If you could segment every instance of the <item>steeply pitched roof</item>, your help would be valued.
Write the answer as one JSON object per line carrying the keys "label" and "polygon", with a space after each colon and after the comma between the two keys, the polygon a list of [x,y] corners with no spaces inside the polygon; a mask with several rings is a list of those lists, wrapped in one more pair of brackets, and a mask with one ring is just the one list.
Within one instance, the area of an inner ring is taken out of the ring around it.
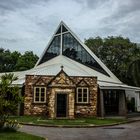
{"label": "steeply pitched roof", "polygon": [[[114,79],[116,79],[120,82],[118,78],[111,72],[97,56],[81,41],[71,30],[63,21],[61,21],[55,32],[47,46],[40,58],[36,64],[35,67],[48,61],[60,55],[63,55],[75,61],[70,65],[73,65],[73,63],[78,62],[84,65],[93,69],[93,70],[103,74]],[[85,68],[85,72],[86,70],[88,68]]]}
{"label": "steeply pitched roof", "polygon": [[106,82],[122,84],[122,82],[111,72],[95,54],[77,37],[62,20],[47,46],[40,58],[36,64],[35,67],[29,70],[20,72],[15,72],[15,73],[19,78],[18,80],[13,83],[14,84],[23,84],[25,81],[25,77],[27,74],[30,75],[54,75],[54,76],[59,73],[61,69],[62,64],[64,67],[64,71],[70,76],[93,76],[97,77],[98,82],[102,81]]}

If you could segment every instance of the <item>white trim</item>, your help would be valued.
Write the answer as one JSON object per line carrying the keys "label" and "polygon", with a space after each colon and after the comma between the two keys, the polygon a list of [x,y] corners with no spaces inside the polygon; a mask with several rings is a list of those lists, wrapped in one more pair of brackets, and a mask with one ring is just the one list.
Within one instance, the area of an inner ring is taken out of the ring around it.
{"label": "white trim", "polygon": [[60,41],[60,55],[62,55],[62,23],[61,25],[61,33],[60,38],[61,36]]}
{"label": "white trim", "polygon": [[[81,104],[85,104],[89,103],[89,91],[88,87],[77,87],[76,94],[76,103]],[[82,98],[82,102],[79,102],[78,99],[78,89],[81,89],[82,90],[81,95],[82,93],[82,97],[80,98]],[[87,94],[86,92],[87,96],[87,102],[84,102],[83,99],[84,97],[83,96],[84,92],[82,91],[85,89],[87,89]]]}
{"label": "white trim", "polygon": [[[34,94],[33,99],[34,97],[34,103],[46,103],[46,87],[39,86],[35,86],[34,89]],[[35,100],[36,96],[36,89],[39,88],[39,101],[37,101]],[[41,101],[41,89],[44,88],[44,101]]]}

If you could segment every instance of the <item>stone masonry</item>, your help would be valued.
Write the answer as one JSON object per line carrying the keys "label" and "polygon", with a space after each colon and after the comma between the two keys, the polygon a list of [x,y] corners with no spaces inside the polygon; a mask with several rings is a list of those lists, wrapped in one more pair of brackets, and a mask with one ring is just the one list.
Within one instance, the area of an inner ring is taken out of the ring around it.
{"label": "stone masonry", "polygon": [[[45,116],[49,118],[56,118],[56,96],[58,93],[67,94],[68,99],[67,102],[67,117],[65,118],[70,118],[72,119],[76,117],[80,117],[87,116],[85,117],[92,116],[96,116],[97,114],[97,93],[98,95],[97,88],[98,90],[97,82],[97,78],[95,77],[84,77],[72,76],[68,76],[62,69],[56,76],[38,75],[26,75],[25,86],[25,90],[24,109],[24,114],[27,115],[41,115]],[[89,102],[86,104],[82,104],[76,103],[76,88],[78,87],[88,87],[89,91]],[[44,103],[34,103],[34,87],[38,86],[37,87],[41,86],[46,87],[46,102]]]}

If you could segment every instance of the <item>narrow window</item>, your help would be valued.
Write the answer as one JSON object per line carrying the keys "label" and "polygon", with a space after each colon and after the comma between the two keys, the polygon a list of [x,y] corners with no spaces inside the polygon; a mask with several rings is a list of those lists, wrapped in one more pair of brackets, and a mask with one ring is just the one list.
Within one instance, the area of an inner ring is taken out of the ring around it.
{"label": "narrow window", "polygon": [[37,103],[45,103],[46,101],[46,88],[44,87],[34,87],[34,102]]}
{"label": "narrow window", "polygon": [[77,90],[77,103],[88,103],[89,102],[89,98],[88,100],[89,96],[88,88],[84,87],[78,87]]}

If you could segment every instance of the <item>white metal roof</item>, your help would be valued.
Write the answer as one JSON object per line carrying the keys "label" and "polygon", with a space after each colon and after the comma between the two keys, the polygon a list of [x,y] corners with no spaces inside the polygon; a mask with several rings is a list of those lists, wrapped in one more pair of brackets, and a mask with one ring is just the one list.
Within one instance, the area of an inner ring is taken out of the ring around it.
{"label": "white metal roof", "polygon": [[[61,21],[58,27],[57,28],[57,29],[54,33],[48,44],[43,52],[35,66],[35,67],[38,66],[39,63],[45,54],[45,53],[47,50],[51,42],[55,36],[55,34],[60,27],[61,26],[63,25],[68,31],[67,32],[71,33],[73,37],[77,40],[86,51],[94,58],[101,67],[105,70],[108,75],[110,75],[110,77],[113,77],[111,78],[118,80],[116,81],[122,82],[110,71],[100,59],[87,47],[76,35],[63,21]],[[61,50],[60,52],[62,52],[62,42],[61,44],[61,48],[60,46]],[[62,55],[62,53],[59,54]]]}
{"label": "white metal roof", "polygon": [[[88,67],[75,61],[68,58],[62,55],[60,55],[42,64],[37,66],[32,69],[26,71],[16,72],[12,72],[16,75],[14,76],[18,76],[18,80],[14,81],[13,84],[13,85],[17,85],[21,86],[24,84],[25,80],[25,76],[28,75],[50,75],[54,76],[60,72],[61,68],[62,64],[63,66],[63,70],[70,76],[93,76],[97,77],[97,81],[100,88],[101,89],[121,89],[126,90],[124,89],[131,90],[140,91],[140,88],[136,87],[129,86],[124,84],[118,80],[114,78],[110,77],[107,76]],[[5,73],[1,73],[0,75],[2,75]]]}
{"label": "white metal roof", "polygon": [[116,83],[122,83],[119,80],[114,77],[110,77],[103,74],[88,67],[73,60],[66,57],[62,55],[60,55],[42,64],[35,67],[34,68],[27,71],[17,72],[15,72],[15,75],[18,76],[19,79],[13,83],[21,84],[22,82],[24,83],[25,74],[26,75],[54,75],[58,74],[61,69],[62,64],[64,68],[63,68],[66,73],[70,76],[95,76],[100,81],[104,81]]}
{"label": "white metal roof", "polygon": [[125,89],[130,90],[140,91],[140,87],[129,86],[125,84],[113,83],[108,82],[104,81],[98,81],[98,82],[100,89],[114,89],[127,90]]}
{"label": "white metal roof", "polygon": [[[51,41],[49,43],[38,61],[34,68],[33,68],[29,70],[18,72],[11,72],[14,73],[18,78],[18,80],[14,81],[13,84],[17,84],[17,85],[21,86],[24,84],[26,75],[54,75],[54,76],[60,72],[62,64],[64,68],[63,68],[66,73],[70,76],[93,76],[97,77],[98,83],[101,89],[110,88],[108,89],[114,88],[121,89],[126,88],[135,89],[135,87],[132,87],[125,85],[111,72],[96,55],[80,40],[70,29],[66,24],[62,21],[59,25],[57,29],[62,25],[72,34],[75,38],[86,50],[99,64],[110,76],[108,76],[97,71],[84,65],[73,60],[67,57],[62,55],[62,53],[58,56],[54,58],[39,65],[38,66],[39,62],[47,50],[48,47]],[[51,39],[52,41],[54,37],[55,35],[55,33]],[[5,73],[0,73],[0,76],[4,74]],[[62,50],[62,45],[61,48]],[[138,87],[137,89],[139,89]]]}

